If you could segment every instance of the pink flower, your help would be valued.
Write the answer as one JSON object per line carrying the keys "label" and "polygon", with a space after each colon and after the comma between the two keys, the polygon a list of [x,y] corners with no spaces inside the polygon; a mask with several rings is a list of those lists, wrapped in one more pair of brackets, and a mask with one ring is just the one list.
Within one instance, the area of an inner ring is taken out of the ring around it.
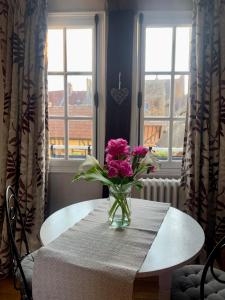
{"label": "pink flower", "polygon": [[137,146],[136,148],[135,146],[132,152],[133,157],[134,156],[145,157],[146,153],[147,155],[148,149],[142,146]]}
{"label": "pink flower", "polygon": [[108,142],[106,150],[107,154],[108,155],[106,156],[111,155],[110,160],[111,158],[115,159],[118,159],[122,157],[126,157],[130,153],[129,148],[127,141],[121,138],[117,139],[112,139]]}
{"label": "pink flower", "polygon": [[132,165],[127,161],[121,161],[120,166],[120,175],[126,177],[131,177],[133,174]]}
{"label": "pink flower", "polygon": [[111,167],[115,168],[119,170],[120,168],[120,162],[122,161],[118,160],[111,160],[108,164],[109,167]]}
{"label": "pink flower", "polygon": [[120,166],[120,164],[118,160],[111,160],[109,161],[108,162],[108,176],[111,177],[115,177],[119,176]]}
{"label": "pink flower", "polygon": [[108,176],[111,177],[131,177],[133,174],[132,166],[130,162],[126,160],[111,160],[108,164]]}
{"label": "pink flower", "polygon": [[107,154],[106,157],[106,163],[108,164],[113,160],[113,156],[111,154]]}
{"label": "pink flower", "polygon": [[157,170],[157,167],[152,165],[148,167],[147,173],[154,172]]}
{"label": "pink flower", "polygon": [[118,170],[116,168],[110,167],[108,173],[109,178],[116,177],[118,176]]}

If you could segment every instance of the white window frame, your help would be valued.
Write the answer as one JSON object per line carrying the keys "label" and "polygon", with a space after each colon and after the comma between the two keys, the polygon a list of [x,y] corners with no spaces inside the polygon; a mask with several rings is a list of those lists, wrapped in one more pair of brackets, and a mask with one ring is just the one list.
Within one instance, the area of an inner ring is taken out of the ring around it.
{"label": "white window frame", "polygon": [[[171,95],[173,95],[174,83],[174,76],[176,73],[175,71],[174,73],[175,57],[172,58],[172,72],[145,72],[145,31],[146,27],[167,27],[165,26],[173,27],[173,32],[176,26],[190,26],[192,23],[192,11],[178,11],[174,12],[172,11],[168,12],[160,11],[149,11],[147,12],[139,12],[136,17],[135,35],[134,42],[133,67],[133,79],[132,102],[132,112],[131,135],[131,146],[137,145],[138,139],[138,109],[137,105],[138,83],[139,82],[138,73],[139,66],[138,65],[139,58],[138,47],[138,34],[139,30],[138,17],[140,13],[143,13],[142,39],[144,44],[142,45],[141,62],[142,66],[141,68],[142,72],[141,77],[142,102],[141,115],[141,127],[140,129],[141,133],[140,140],[143,141],[143,135],[144,119],[144,81],[145,75],[153,73],[159,75],[164,74],[172,75],[171,80]],[[171,177],[176,178],[180,177],[181,173],[181,160],[177,161],[167,160],[168,161],[160,160],[160,166],[161,164],[160,170],[153,174],[154,177]],[[173,109],[169,109],[171,110],[170,115],[166,118],[162,118],[161,117],[161,121],[167,121],[171,122],[175,120],[182,120],[186,119],[181,117],[175,118],[173,115]],[[171,132],[172,128],[170,125],[169,145],[172,145],[172,136]],[[172,54],[174,57],[175,38],[173,33],[173,47]],[[160,119],[152,117],[147,119],[155,120],[159,121]],[[190,74],[190,72],[176,72],[182,74]],[[173,96],[169,105],[173,105]],[[171,152],[171,146],[170,149]]]}
{"label": "white window frame", "polygon": [[[72,27],[76,28],[83,27],[95,27],[94,19],[96,14],[99,16],[98,31],[98,43],[97,47],[98,51],[97,56],[98,63],[97,70],[98,77],[97,84],[99,98],[98,115],[98,126],[97,130],[98,138],[98,153],[95,153],[95,139],[96,141],[95,133],[96,119],[95,106],[93,106],[93,142],[92,144],[93,150],[92,154],[97,156],[100,162],[103,163],[104,159],[105,129],[105,95],[106,93],[105,88],[106,60],[105,44],[106,40],[105,35],[106,30],[105,29],[105,12],[97,12],[61,13],[48,13],[48,29]],[[49,172],[75,173],[84,159],[68,159],[68,135],[67,120],[78,120],[80,117],[70,117],[67,113],[67,91],[64,81],[65,103],[65,117],[49,116],[49,119],[56,119],[65,120],[65,159],[58,159],[50,158]],[[95,50],[95,30],[93,30],[93,65],[92,72],[65,72],[66,54],[64,50],[64,69],[62,72],[48,72],[49,75],[61,75],[65,78],[66,75],[86,75],[90,73],[93,79],[92,84],[94,93],[95,81],[95,59],[96,55]],[[64,49],[66,41],[64,37]]]}

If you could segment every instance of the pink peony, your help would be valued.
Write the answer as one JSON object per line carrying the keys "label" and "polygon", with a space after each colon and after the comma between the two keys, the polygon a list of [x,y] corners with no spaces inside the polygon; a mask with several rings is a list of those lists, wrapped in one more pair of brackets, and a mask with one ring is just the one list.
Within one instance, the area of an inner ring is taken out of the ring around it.
{"label": "pink peony", "polygon": [[116,177],[117,177],[119,173],[118,170],[118,169],[111,167],[110,166],[108,173],[109,178]]}
{"label": "pink peony", "polygon": [[133,174],[132,165],[127,161],[121,161],[120,166],[120,175],[126,177],[131,177]]}
{"label": "pink peony", "polygon": [[144,156],[148,153],[148,149],[142,146],[137,146],[136,148],[135,146],[132,152],[132,155],[135,156],[146,157]]}
{"label": "pink peony", "polygon": [[122,161],[118,160],[112,160],[108,163],[108,167],[112,167],[118,169],[119,171],[120,166],[120,162]]}
{"label": "pink peony", "polygon": [[108,164],[108,176],[111,177],[131,177],[133,174],[132,166],[130,162],[126,160],[111,160]]}
{"label": "pink peony", "polygon": [[108,142],[106,150],[108,156],[110,154],[113,159],[117,159],[122,157],[126,157],[130,153],[128,143],[127,145],[127,141],[121,138],[117,139],[112,139]]}
{"label": "pink peony", "polygon": [[118,160],[110,160],[106,163],[108,163],[108,176],[111,177],[115,177],[119,176],[120,164]]}
{"label": "pink peony", "polygon": [[113,156],[111,154],[107,154],[106,157],[106,163],[108,164],[113,160]]}

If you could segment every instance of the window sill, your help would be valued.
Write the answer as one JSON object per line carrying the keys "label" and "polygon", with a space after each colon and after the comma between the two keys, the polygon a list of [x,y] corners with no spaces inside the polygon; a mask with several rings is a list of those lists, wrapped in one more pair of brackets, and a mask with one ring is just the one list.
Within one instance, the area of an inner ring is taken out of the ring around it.
{"label": "window sill", "polygon": [[[80,165],[84,160],[79,159],[73,160],[61,160],[51,159],[49,165],[49,173],[73,173],[73,174],[77,172]],[[147,175],[143,175],[142,177],[152,177],[161,178],[159,177],[166,178],[164,177],[173,178],[179,178],[181,175],[181,162],[161,162],[161,166],[159,170],[157,172],[151,173]]]}
{"label": "window sill", "polygon": [[49,173],[73,173],[77,172],[80,165],[84,160],[79,159],[73,160],[61,160],[51,159],[49,165]]}
{"label": "window sill", "polygon": [[174,178],[176,179],[181,177],[181,169],[179,168],[161,168],[159,171],[145,175],[140,176],[143,178]]}

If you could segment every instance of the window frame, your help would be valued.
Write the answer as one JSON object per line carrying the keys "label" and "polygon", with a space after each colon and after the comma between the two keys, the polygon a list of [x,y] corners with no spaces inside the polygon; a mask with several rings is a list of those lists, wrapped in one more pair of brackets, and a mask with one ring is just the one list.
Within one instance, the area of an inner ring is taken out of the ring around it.
{"label": "window frame", "polygon": [[[175,54],[174,49],[176,46],[176,42],[174,33],[175,27],[179,27],[191,26],[192,22],[192,11],[172,11],[168,12],[162,11],[151,11],[145,12],[141,11],[136,15],[136,20],[134,44],[133,65],[133,79],[132,102],[132,112],[131,135],[131,146],[137,145],[138,141],[138,113],[137,98],[139,85],[138,84],[140,80],[141,84],[142,98],[141,116],[140,139],[143,144],[144,124],[144,120],[157,121],[165,121],[172,122],[177,120],[184,121],[186,117],[174,117],[174,112],[173,108],[174,100],[174,79],[176,74],[186,74],[190,75],[190,72],[180,72],[174,70],[175,62]],[[172,60],[171,71],[167,72],[145,72],[145,31],[146,27],[168,27],[173,27],[172,54]],[[145,82],[145,75],[156,75],[171,75],[171,89],[170,94],[172,97],[170,104],[169,117],[154,117],[144,118],[144,104]],[[160,160],[161,169],[154,174],[155,177],[172,177],[176,178],[181,176],[181,166],[182,160],[173,161],[175,160],[167,159],[169,160]],[[139,13],[143,13],[142,38],[143,43],[142,46],[142,53],[138,54],[139,33],[140,29],[139,18]],[[172,128],[170,125],[169,132],[169,157],[172,158],[172,141],[173,138],[172,133]],[[141,64],[141,78],[138,77],[139,63],[139,59]]]}
{"label": "window frame", "polygon": [[[53,119],[65,120],[65,158],[60,159],[52,158],[49,159],[49,172],[75,173],[83,159],[77,158],[69,159],[68,144],[69,143],[68,136],[68,120],[92,120],[93,125],[92,144],[93,150],[92,154],[98,158],[101,163],[104,159],[104,146],[103,148],[105,137],[105,92],[105,84],[103,78],[105,78],[106,59],[105,46],[105,12],[86,12],[84,13],[81,12],[77,13],[48,13],[48,29],[58,29],[63,27],[64,34],[63,35],[63,54],[64,68],[62,72],[54,71],[48,71],[48,75],[63,75],[65,99],[64,116],[49,116],[49,120]],[[86,28],[84,27],[93,28],[93,45],[92,54],[93,52],[92,68],[92,72],[71,72],[67,70],[66,61],[66,39],[65,28]],[[66,77],[72,75],[92,75],[93,105],[93,116],[89,117],[69,116],[68,111],[68,104],[66,82]],[[97,131],[98,141],[97,154],[95,150],[96,148],[95,142],[96,138],[95,134],[96,120],[96,111],[94,103],[94,90],[96,78],[95,77],[96,71],[98,76],[97,81],[97,86],[99,98],[98,115],[98,126]],[[97,31],[98,41],[95,40],[95,24],[94,19],[96,14],[98,15],[99,19]],[[95,71],[95,59],[97,57],[98,64],[97,69]],[[97,48],[98,53],[96,55],[95,50],[96,49],[95,45],[96,41],[98,43]]]}

